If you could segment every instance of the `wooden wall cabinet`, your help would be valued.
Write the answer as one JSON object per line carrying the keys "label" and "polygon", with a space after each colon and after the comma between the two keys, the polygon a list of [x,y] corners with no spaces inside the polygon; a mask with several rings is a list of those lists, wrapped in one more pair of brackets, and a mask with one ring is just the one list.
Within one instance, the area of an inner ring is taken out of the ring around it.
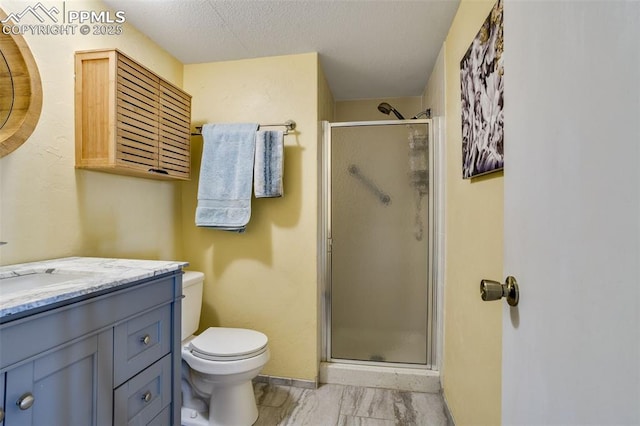
{"label": "wooden wall cabinet", "polygon": [[188,180],[190,176],[190,126],[191,96],[146,68],[116,49],[75,52],[75,111],[76,167],[150,178]]}

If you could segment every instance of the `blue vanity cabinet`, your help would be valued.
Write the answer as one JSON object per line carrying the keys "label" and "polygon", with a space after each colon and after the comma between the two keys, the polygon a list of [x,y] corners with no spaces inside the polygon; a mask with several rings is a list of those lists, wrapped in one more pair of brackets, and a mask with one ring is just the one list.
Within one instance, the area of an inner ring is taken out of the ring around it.
{"label": "blue vanity cabinet", "polygon": [[180,307],[182,272],[176,271],[157,278],[147,279],[117,287],[112,291],[76,300],[72,303],[0,324],[0,407],[4,407],[4,421],[0,421],[0,426],[114,426],[155,424],[160,425],[178,425],[180,412],[180,361],[179,343],[180,331]]}

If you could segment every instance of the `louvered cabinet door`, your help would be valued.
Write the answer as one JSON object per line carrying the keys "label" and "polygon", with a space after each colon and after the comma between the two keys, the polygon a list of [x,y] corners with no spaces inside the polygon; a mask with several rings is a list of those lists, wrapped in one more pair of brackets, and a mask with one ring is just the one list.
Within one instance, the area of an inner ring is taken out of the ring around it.
{"label": "louvered cabinet door", "polygon": [[158,146],[159,134],[158,118],[159,110],[159,78],[138,65],[123,55],[118,55],[116,123],[116,161],[118,165],[149,171],[158,169],[159,150]]}
{"label": "louvered cabinet door", "polygon": [[190,111],[191,99],[189,95],[164,81],[160,81],[159,146],[159,169],[166,171],[168,175],[184,179],[189,179],[190,175]]}

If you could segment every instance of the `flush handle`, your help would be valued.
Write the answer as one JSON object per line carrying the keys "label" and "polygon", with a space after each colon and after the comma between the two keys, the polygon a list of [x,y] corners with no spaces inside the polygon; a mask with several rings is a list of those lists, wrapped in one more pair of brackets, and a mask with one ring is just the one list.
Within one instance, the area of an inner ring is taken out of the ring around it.
{"label": "flush handle", "polygon": [[519,288],[516,279],[509,275],[506,279],[504,284],[496,281],[483,279],[480,283],[480,293],[483,301],[488,301],[499,300],[505,296],[507,303],[511,306],[517,306],[519,301]]}

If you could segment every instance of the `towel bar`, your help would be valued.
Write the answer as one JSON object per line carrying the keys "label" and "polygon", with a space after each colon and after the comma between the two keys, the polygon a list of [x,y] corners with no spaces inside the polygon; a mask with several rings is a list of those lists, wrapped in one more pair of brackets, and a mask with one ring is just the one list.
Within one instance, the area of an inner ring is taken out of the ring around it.
{"label": "towel bar", "polygon": [[[261,124],[260,123],[259,128],[266,127],[285,127],[284,135],[288,135],[290,130],[291,131],[296,129],[296,122],[292,120],[288,120],[284,123],[270,124]],[[193,136],[201,136],[202,134],[202,126],[198,126],[194,128],[196,128],[197,132],[193,133],[190,134]]]}

